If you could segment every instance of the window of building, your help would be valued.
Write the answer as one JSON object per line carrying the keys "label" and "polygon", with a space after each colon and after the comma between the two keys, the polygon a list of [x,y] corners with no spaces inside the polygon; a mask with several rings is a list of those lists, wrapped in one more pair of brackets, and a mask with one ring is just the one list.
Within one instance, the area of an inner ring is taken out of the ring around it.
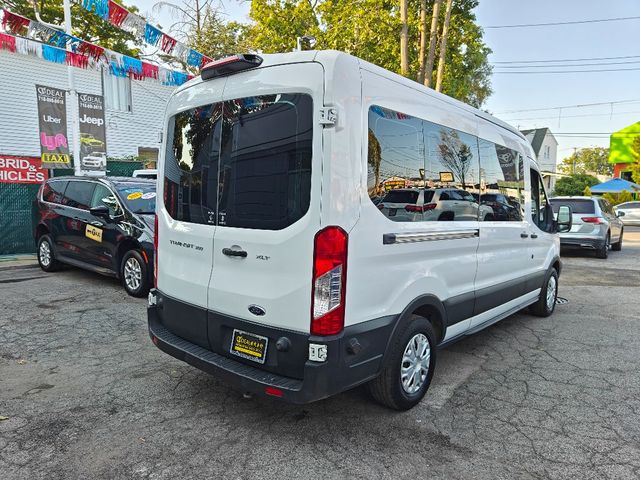
{"label": "window of building", "polygon": [[550,157],[550,146],[545,146],[544,149],[544,155],[543,155],[545,159],[549,159]]}
{"label": "window of building", "polygon": [[128,77],[119,77],[111,74],[108,69],[102,69],[102,88],[105,104],[105,108],[108,110],[113,110],[123,112],[132,112],[131,91],[131,79]]}

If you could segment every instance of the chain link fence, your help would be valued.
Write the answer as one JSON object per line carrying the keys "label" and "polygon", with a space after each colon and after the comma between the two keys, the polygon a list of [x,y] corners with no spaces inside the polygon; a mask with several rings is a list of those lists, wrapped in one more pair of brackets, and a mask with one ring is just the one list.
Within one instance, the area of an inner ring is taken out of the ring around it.
{"label": "chain link fence", "polygon": [[[33,237],[32,216],[32,206],[40,185],[36,184],[22,184],[0,183],[0,255],[27,253],[34,253],[36,248]],[[120,176],[131,177],[135,170],[144,168],[143,162],[110,160],[107,164],[107,176]],[[72,169],[51,170],[51,177],[56,177],[75,174]]]}

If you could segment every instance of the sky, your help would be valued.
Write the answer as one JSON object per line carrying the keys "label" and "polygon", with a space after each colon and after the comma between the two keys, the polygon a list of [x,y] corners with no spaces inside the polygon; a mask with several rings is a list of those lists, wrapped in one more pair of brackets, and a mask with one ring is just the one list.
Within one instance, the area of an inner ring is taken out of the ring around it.
{"label": "sky", "polygon": [[[558,141],[558,162],[568,156],[577,148],[592,146],[609,146],[609,137],[604,133],[611,133],[640,120],[640,51],[637,47],[640,19],[571,25],[507,28],[489,28],[496,26],[575,21],[640,16],[640,0],[480,0],[476,13],[478,23],[485,31],[485,42],[493,51],[489,58],[494,65],[492,80],[493,93],[484,106],[491,113],[520,129],[549,127]],[[158,0],[128,0],[140,8],[142,14],[164,26],[172,23],[168,10],[158,12],[152,9]],[[228,19],[246,21],[250,1],[224,0],[223,7]],[[541,60],[563,60],[551,63],[531,63],[524,68],[519,64],[507,64],[495,62],[519,62]],[[570,60],[634,56],[636,58],[598,60],[565,61]],[[629,69],[625,71],[585,72],[583,70],[604,70],[608,69]],[[547,73],[547,71],[580,70],[580,73]],[[614,65],[565,66],[592,64],[618,63]],[[604,103],[598,106],[572,107],[593,103]],[[525,73],[501,73],[513,71]]]}

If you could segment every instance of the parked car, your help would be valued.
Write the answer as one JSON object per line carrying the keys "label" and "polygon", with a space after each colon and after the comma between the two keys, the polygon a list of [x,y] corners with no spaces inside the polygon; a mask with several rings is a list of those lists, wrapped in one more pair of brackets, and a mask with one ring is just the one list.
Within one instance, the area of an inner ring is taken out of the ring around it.
{"label": "parked car", "polygon": [[121,279],[125,290],[132,296],[144,296],[153,282],[153,248],[154,214],[156,197],[155,182],[150,180],[114,177],[91,178],[87,177],[56,177],[46,181],[39,190],[33,206],[33,224],[39,265],[44,271],[53,272],[62,264],[68,264]]}
{"label": "parked car", "polygon": [[[403,411],[419,403],[431,383],[439,347],[474,333],[528,306],[535,315],[548,316],[554,312],[561,265],[558,231],[571,228],[570,208],[562,206],[555,221],[531,147],[526,138],[515,129],[483,112],[352,56],[334,51],[306,51],[271,55],[238,55],[207,64],[198,77],[173,91],[166,110],[168,130],[159,163],[156,239],[156,288],[149,293],[148,324],[151,341],[164,352],[230,382],[242,391],[299,403],[315,401],[366,383],[376,401]],[[488,184],[509,184],[526,200],[525,217],[517,221],[486,221],[471,194],[456,188],[392,190],[376,206],[385,177],[408,183],[427,174],[473,184],[482,170]],[[497,138],[511,147],[493,143]]]}
{"label": "parked car", "polygon": [[506,195],[498,193],[484,193],[481,195],[476,193],[472,195],[483,206],[488,206],[491,210],[491,214],[494,220],[502,221],[517,220],[521,217],[520,211],[520,207],[517,202],[511,199]]}
{"label": "parked car", "polygon": [[132,176],[135,178],[143,178],[154,179],[154,181],[157,177],[157,169],[139,169],[134,171]]}
{"label": "parked car", "polygon": [[635,226],[640,226],[640,201],[630,201],[618,205],[614,207],[614,210],[624,224],[624,225]]}
{"label": "parked car", "polygon": [[105,152],[92,152],[82,158],[82,166],[88,168],[106,170],[107,160],[107,156]]}
{"label": "parked car", "polygon": [[559,234],[562,247],[585,249],[595,251],[597,258],[606,259],[610,248],[615,251],[620,251],[622,247],[624,228],[624,224],[616,214],[608,201],[602,198],[573,196],[571,197],[559,197],[551,198],[550,202],[555,214],[561,205],[569,205],[572,210],[572,227],[570,231]]}
{"label": "parked car", "polygon": [[407,221],[443,221],[466,220],[473,221],[478,220],[479,216],[486,219],[494,213],[489,206],[478,205],[477,199],[468,192],[464,190],[454,188],[420,189],[413,189],[396,189],[389,191],[377,205],[378,209],[391,220],[400,222]]}

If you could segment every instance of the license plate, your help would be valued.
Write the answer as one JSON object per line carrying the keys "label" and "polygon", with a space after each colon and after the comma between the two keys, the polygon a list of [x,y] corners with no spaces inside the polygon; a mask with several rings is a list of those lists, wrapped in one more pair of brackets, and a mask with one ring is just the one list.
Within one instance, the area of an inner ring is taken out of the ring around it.
{"label": "license plate", "polygon": [[388,212],[389,217],[395,216],[397,212],[397,209],[393,208],[390,208]]}
{"label": "license plate", "polygon": [[265,362],[268,342],[269,338],[239,330],[234,330],[233,335],[230,352],[233,354],[252,361],[262,364]]}

